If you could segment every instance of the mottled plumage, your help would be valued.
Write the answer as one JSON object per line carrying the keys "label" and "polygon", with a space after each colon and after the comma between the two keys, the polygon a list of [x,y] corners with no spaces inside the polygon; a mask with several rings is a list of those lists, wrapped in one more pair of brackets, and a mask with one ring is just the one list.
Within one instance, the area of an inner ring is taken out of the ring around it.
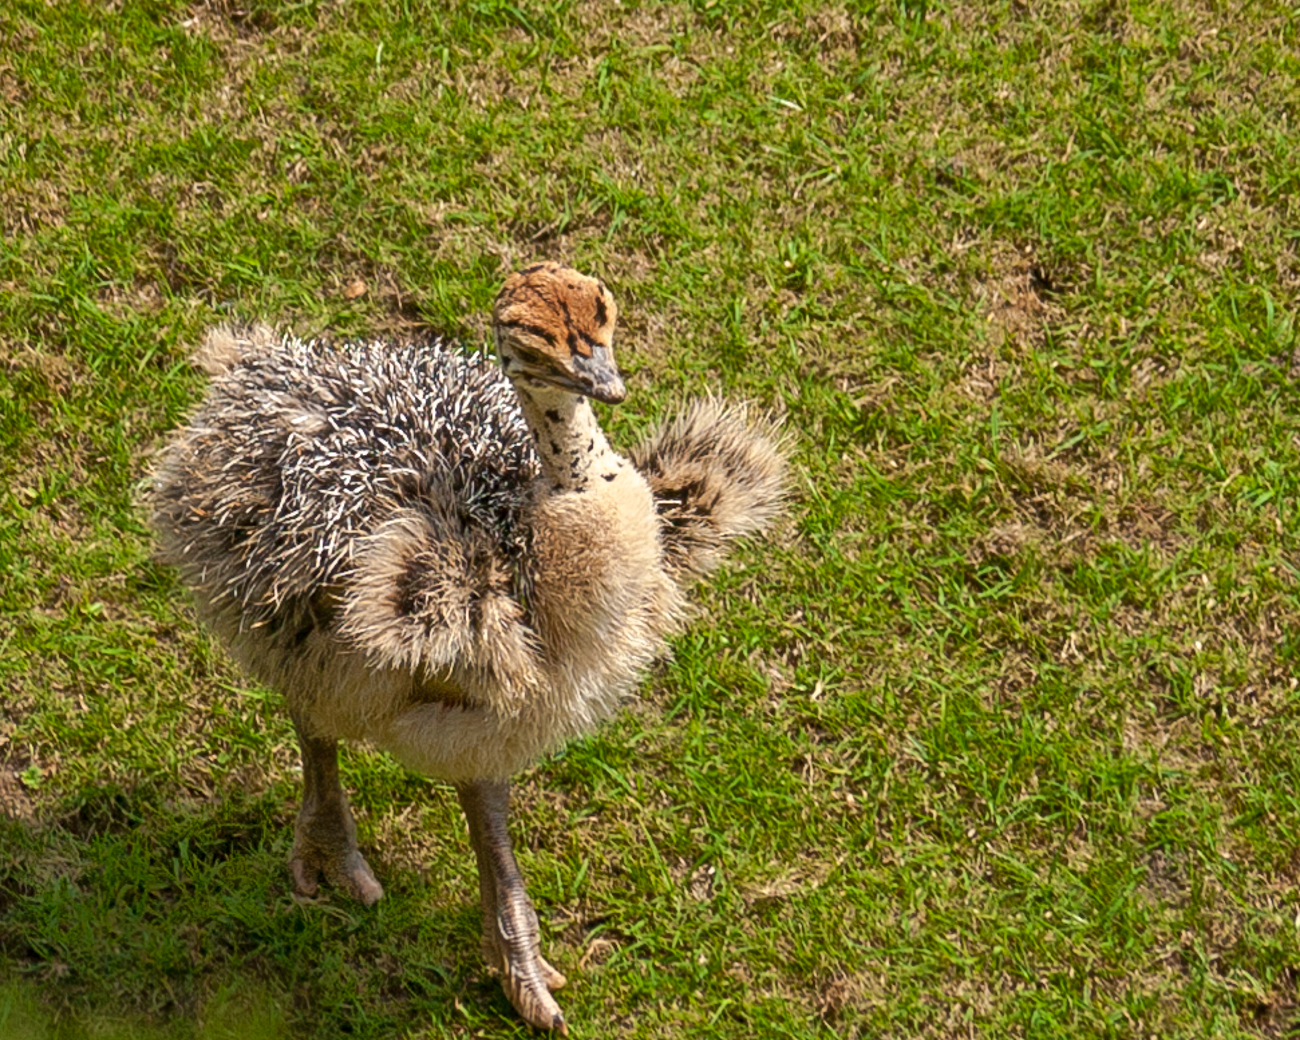
{"label": "mottled plumage", "polygon": [[480,354],[463,355],[439,340],[400,344],[369,342],[330,344],[277,336],[265,326],[214,329],[200,352],[199,363],[215,376],[205,402],[164,455],[155,475],[152,506],[163,559],[180,567],[197,596],[246,625],[264,624],[289,600],[341,582],[351,565],[358,539],[404,509],[450,510],[467,527],[490,530],[499,550],[515,557],[524,549],[517,522],[530,484],[541,469],[513,389],[495,362]]}
{"label": "mottled plumage", "polygon": [[748,423],[744,411],[702,401],[624,458],[610,450],[586,398],[618,403],[626,392],[611,355],[616,305],[604,285],[567,268],[542,263],[509,278],[493,313],[501,366],[437,340],[409,344],[303,342],[259,326],[216,329],[196,359],[213,377],[205,402],[159,456],[147,498],[163,561],[177,565],[206,617],[250,673],[284,692],[303,745],[305,792],[292,862],[296,888],[311,895],[322,876],[369,903],[383,894],[359,851],[335,764],[337,738],[368,739],[412,768],[456,783],[478,855],[484,914],[484,948],[519,1012],[536,1025],[564,1029],[563,1018],[549,993],[564,980],[538,953],[536,921],[512,858],[505,829],[506,777],[613,712],[681,617],[685,583],[713,568],[730,538],[757,530],[774,515],[783,492],[784,466],[768,422]]}

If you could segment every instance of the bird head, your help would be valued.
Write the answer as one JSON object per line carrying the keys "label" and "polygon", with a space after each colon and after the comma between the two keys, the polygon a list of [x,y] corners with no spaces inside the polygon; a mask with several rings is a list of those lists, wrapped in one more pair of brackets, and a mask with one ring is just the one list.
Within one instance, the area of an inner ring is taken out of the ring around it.
{"label": "bird head", "polygon": [[612,295],[601,282],[562,265],[548,262],[530,266],[509,276],[498,296],[493,311],[495,338],[503,372],[517,384],[551,386],[615,405],[623,400],[627,391],[613,359],[613,334],[617,311]]}

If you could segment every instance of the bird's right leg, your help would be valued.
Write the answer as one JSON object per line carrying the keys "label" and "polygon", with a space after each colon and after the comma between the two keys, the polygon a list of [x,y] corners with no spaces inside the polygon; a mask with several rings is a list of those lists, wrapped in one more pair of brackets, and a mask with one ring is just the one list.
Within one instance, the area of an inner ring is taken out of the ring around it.
{"label": "bird's right leg", "polygon": [[480,780],[456,785],[456,790],[466,816],[479,870],[483,926],[482,948],[489,965],[500,972],[504,991],[517,1012],[533,1026],[568,1033],[564,1016],[549,991],[563,987],[566,978],[541,956],[538,918],[525,889],[523,879],[514,857],[507,825],[509,782]]}
{"label": "bird's right leg", "polygon": [[304,781],[304,799],[295,825],[295,839],[290,861],[296,894],[308,897],[316,897],[322,878],[366,905],[372,905],[382,897],[383,890],[357,847],[356,826],[338,776],[337,739],[311,737],[305,723],[295,716],[293,721],[301,746]]}

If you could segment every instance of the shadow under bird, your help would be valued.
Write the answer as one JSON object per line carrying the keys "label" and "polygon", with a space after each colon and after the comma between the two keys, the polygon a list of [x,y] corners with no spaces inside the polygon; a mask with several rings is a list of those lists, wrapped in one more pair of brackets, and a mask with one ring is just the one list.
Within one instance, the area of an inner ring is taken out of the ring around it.
{"label": "shadow under bird", "polygon": [[780,509],[786,469],[773,424],[712,400],[699,401],[624,457],[609,447],[588,399],[617,405],[627,394],[613,357],[614,299],[601,282],[564,266],[543,262],[509,276],[494,305],[494,331],[500,365],[441,343],[306,343],[256,324],[210,332],[196,359],[213,377],[205,401],[159,455],[148,486],[147,502],[162,561],[178,566],[204,617],[251,676],[283,692],[301,744],[305,788],[290,861],[295,891],[313,897],[323,880],[372,905],[384,893],[357,845],[355,824],[337,772],[337,740],[367,740],[415,771],[453,783],[468,822],[480,878],[484,954],[518,1013],[533,1026],[568,1031],[553,994],[566,979],[540,955],[538,921],[513,854],[507,827],[510,776],[613,713],[681,619],[685,587],[717,565],[731,540],[762,528]]}

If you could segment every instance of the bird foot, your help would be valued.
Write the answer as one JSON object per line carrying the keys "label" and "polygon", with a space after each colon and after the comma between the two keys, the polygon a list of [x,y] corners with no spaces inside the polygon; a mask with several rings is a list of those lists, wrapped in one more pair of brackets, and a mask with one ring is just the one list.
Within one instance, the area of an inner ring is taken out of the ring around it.
{"label": "bird foot", "polygon": [[357,847],[354,822],[345,801],[310,808],[305,804],[300,813],[295,830],[295,840],[290,862],[296,895],[309,899],[317,897],[322,879],[367,906],[375,904],[383,895],[383,889]]}
{"label": "bird foot", "polygon": [[519,1015],[536,1028],[554,1030],[563,1036],[568,1034],[567,1024],[558,1003],[551,997],[551,992],[565,985],[566,977],[546,961],[534,946],[530,949],[510,940],[509,930],[505,921],[499,918],[496,936],[485,931],[482,944],[484,956],[489,965],[499,973],[504,992]]}
{"label": "bird foot", "polygon": [[317,854],[294,854],[290,861],[296,895],[308,899],[315,899],[319,893],[319,884],[322,879],[367,906],[374,905],[383,895],[383,889],[360,852],[354,850],[328,859]]}

